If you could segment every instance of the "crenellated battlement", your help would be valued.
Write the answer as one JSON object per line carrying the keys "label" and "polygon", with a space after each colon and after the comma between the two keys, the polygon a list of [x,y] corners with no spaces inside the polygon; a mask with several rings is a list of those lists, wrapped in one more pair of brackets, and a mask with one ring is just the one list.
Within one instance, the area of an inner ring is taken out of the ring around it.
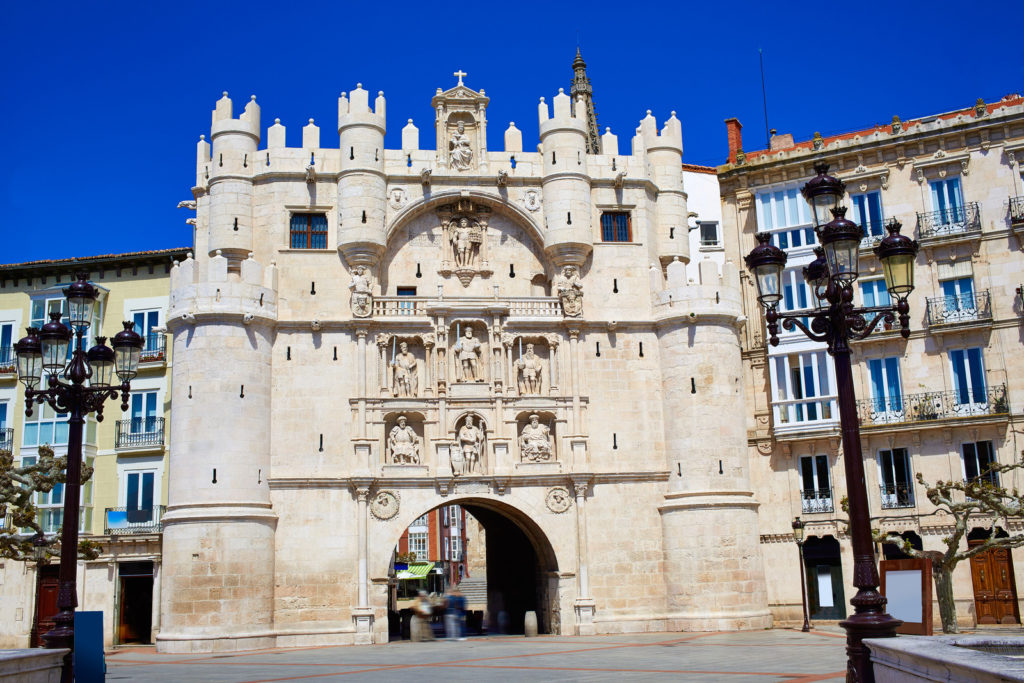
{"label": "crenellated battlement", "polygon": [[256,101],[256,96],[252,95],[243,112],[237,119],[233,118],[233,104],[226,91],[224,91],[220,100],[218,100],[212,112],[211,139],[215,141],[219,135],[231,133],[249,135],[259,142],[260,118],[260,108]]}
{"label": "crenellated battlement", "polygon": [[342,92],[338,101],[338,129],[339,133],[345,128],[352,126],[372,126],[380,129],[380,133],[384,134],[386,127],[386,103],[383,91],[379,91],[372,110],[369,104],[369,92],[363,88],[361,83],[357,83],[356,88],[348,93]]}
{"label": "crenellated battlement", "polygon": [[[549,108],[542,96],[538,108],[538,115],[540,127],[540,137],[542,142],[547,135],[556,131],[567,129],[580,132],[585,135],[587,128],[587,122],[585,117],[575,115],[570,96],[564,93],[564,89],[560,88],[558,94],[552,99],[553,115],[549,115]],[[576,111],[580,111],[583,107],[577,107]]]}
{"label": "crenellated battlement", "polygon": [[190,252],[185,260],[173,264],[170,275],[170,298],[167,323],[172,326],[176,323],[193,323],[197,317],[210,316],[240,316],[243,322],[247,324],[257,318],[274,322],[277,318],[278,271],[275,261],[266,267],[256,261],[251,253],[247,259],[241,261],[237,270],[232,268],[229,260],[218,250],[215,255],[206,260],[205,264],[196,261]]}
{"label": "crenellated battlement", "polygon": [[648,153],[658,150],[671,151],[681,155],[683,150],[681,123],[676,117],[676,112],[672,111],[669,119],[665,123],[660,133],[657,129],[656,121],[652,114],[651,110],[648,110],[646,116],[641,120],[639,130],[643,140],[644,146]]}
{"label": "crenellated battlement", "polygon": [[[661,269],[657,264],[651,265],[650,274],[652,291],[654,295],[655,315],[660,319],[685,316],[694,320],[710,316],[720,317],[725,316],[739,320],[742,316],[739,270],[730,260],[720,266],[713,260],[706,258],[698,263],[696,268],[697,278],[687,278],[688,266],[676,256],[665,269],[666,277],[662,278]],[[691,265],[690,272],[694,270]]]}

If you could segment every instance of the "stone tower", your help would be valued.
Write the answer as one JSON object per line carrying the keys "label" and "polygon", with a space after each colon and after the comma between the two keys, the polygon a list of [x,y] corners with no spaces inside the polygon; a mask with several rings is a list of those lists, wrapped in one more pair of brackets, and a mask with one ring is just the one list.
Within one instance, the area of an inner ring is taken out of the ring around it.
{"label": "stone tower", "polygon": [[573,77],[570,90],[570,95],[573,101],[574,115],[576,106],[583,106],[584,112],[581,118],[586,119],[587,129],[587,139],[586,150],[588,154],[600,154],[602,150],[593,97],[593,90],[586,72],[586,65],[578,48],[573,64]]}

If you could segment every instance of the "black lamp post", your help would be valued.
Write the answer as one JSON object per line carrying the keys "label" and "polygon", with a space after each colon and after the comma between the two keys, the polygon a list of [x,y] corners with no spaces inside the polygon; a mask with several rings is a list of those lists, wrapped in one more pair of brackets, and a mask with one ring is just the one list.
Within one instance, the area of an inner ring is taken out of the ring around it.
{"label": "black lamp post", "polygon": [[804,531],[805,523],[801,521],[800,517],[796,517],[792,524],[794,538],[798,547],[798,553],[800,569],[800,581],[803,616],[803,625],[801,629],[802,632],[809,632],[810,628],[807,601],[807,597],[805,573],[803,554]]}
{"label": "black lamp post", "polygon": [[[851,543],[854,555],[854,586],[859,590],[851,600],[855,613],[840,624],[847,631],[848,681],[870,682],[874,680],[869,653],[861,641],[865,638],[894,636],[900,621],[885,613],[886,598],[878,592],[879,579],[873,549],[850,356],[849,340],[866,338],[882,320],[892,325],[898,316],[902,337],[910,337],[908,294],[914,289],[913,266],[919,244],[900,234],[900,222],[892,220],[886,226],[890,233],[873,249],[883,266],[887,289],[894,303],[889,306],[853,307],[853,285],[858,277],[859,249],[864,230],[845,218],[846,209],[838,205],[846,189],[843,182],[828,174],[828,164],[815,164],[816,176],[803,187],[801,192],[813,210],[816,232],[823,249],[818,258],[804,269],[805,279],[813,289],[818,308],[808,316],[779,313],[781,282],[787,255],[771,244],[769,233],[757,234],[758,244],[745,259],[756,281],[759,301],[764,309],[771,345],[778,345],[779,320],[786,331],[798,328],[813,341],[825,342],[834,360],[849,506]],[[810,317],[810,326],[803,325],[802,317]],[[833,219],[823,224],[830,213]]]}
{"label": "black lamp post", "polygon": [[[95,345],[86,352],[84,336],[91,322],[98,291],[88,280],[88,273],[78,273],[76,281],[62,290],[67,300],[70,329],[62,323],[60,313],[51,313],[51,320],[40,329],[28,328],[27,335],[14,345],[17,358],[19,379],[25,385],[26,415],[31,417],[34,404],[48,403],[56,412],[69,412],[69,427],[57,607],[54,629],[42,636],[48,647],[74,649],[74,610],[77,605],[76,569],[77,562],[82,450],[84,418],[89,412],[95,412],[97,421],[102,421],[104,401],[121,394],[121,410],[127,410],[131,379],[136,376],[143,340],[133,329],[133,322],[124,322],[124,329],[116,334],[109,348],[104,337],[97,337]],[[61,682],[70,683],[74,680],[72,652],[64,657]],[[73,336],[76,344],[68,361],[68,348]],[[113,386],[111,380],[115,372],[121,383]],[[46,388],[38,388],[44,377]]]}

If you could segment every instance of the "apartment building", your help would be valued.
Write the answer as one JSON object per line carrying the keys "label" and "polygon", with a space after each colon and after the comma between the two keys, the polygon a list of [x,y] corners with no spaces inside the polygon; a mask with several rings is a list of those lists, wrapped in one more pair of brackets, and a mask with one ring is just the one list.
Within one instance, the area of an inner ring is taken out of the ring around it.
{"label": "apartment building", "polygon": [[[991,463],[1008,464],[1020,459],[1024,441],[1018,434],[1024,421],[1024,366],[1021,286],[1024,278],[1024,202],[1020,162],[1024,152],[1024,98],[1013,94],[993,103],[982,102],[956,111],[904,121],[897,115],[886,125],[800,142],[772,130],[770,150],[744,151],[739,120],[726,120],[729,161],[719,168],[725,243],[738,250],[728,256],[736,262],[756,244],[755,233],[764,232],[788,254],[780,311],[811,311],[816,304],[801,271],[814,257],[815,236],[811,214],[799,191],[822,160],[846,183],[848,217],[865,228],[855,305],[888,305],[880,264],[869,248],[883,235],[885,222],[896,219],[922,246],[916,262],[916,288],[910,297],[912,334],[905,341],[896,330],[881,329],[855,345],[853,358],[863,454],[873,527],[900,533],[918,548],[938,549],[953,520],[936,512],[914,477],[919,472],[929,481],[982,477]],[[790,524],[797,515],[807,523],[805,553],[811,619],[843,619],[852,593],[852,555],[840,503],[847,492],[839,430],[834,369],[823,345],[809,341],[799,330],[781,333],[778,347],[767,346],[764,320],[751,278],[744,272],[742,291],[747,324],[742,341],[751,405],[748,428],[751,478],[758,498],[761,545],[768,577],[769,602],[776,620],[797,621],[801,608],[800,572]],[[1020,623],[1024,551],[986,553],[958,566],[953,581],[961,622]],[[879,557],[901,557],[897,547],[885,544]],[[979,520],[967,543],[974,543],[988,520]],[[1001,485],[1019,488],[1019,472]],[[1015,520],[1005,532],[1022,532],[1024,524]]]}
{"label": "apartment building", "polygon": [[[89,345],[98,336],[111,336],[122,329],[121,321],[132,321],[146,342],[140,361],[139,376],[133,380],[128,412],[122,413],[115,402],[108,402],[102,423],[88,415],[82,457],[95,471],[81,489],[80,534],[102,545],[98,559],[79,562],[79,609],[103,611],[105,645],[151,641],[159,625],[158,594],[161,547],[161,519],[166,500],[167,442],[165,424],[170,409],[170,358],[163,327],[169,299],[169,272],[172,262],[186,257],[185,248],[0,265],[0,448],[11,451],[16,465],[30,464],[38,455],[39,445],[50,444],[58,456],[66,453],[68,435],[67,414],[56,413],[48,406],[35,406],[32,416],[25,416],[24,387],[18,382],[12,346],[28,326],[40,327],[52,313],[66,314],[66,302],[61,290],[83,271],[100,292],[94,321],[86,333]],[[25,647],[40,644],[40,636],[52,627],[51,617],[56,613],[57,565],[0,559],[0,647]],[[63,485],[58,485],[50,492],[37,494],[39,522],[48,536],[58,534],[63,521]]]}

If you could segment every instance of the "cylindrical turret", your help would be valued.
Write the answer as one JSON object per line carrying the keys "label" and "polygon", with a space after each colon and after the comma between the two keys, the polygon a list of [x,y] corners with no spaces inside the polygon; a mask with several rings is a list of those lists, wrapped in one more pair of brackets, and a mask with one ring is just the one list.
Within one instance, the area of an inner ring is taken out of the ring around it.
{"label": "cylindrical turret", "polygon": [[190,258],[172,271],[172,306],[167,319],[177,357],[173,368],[170,469],[167,512],[164,517],[161,604],[162,622],[157,645],[163,652],[184,652],[273,647],[274,547],[276,516],[271,507],[268,477],[270,471],[271,359],[276,311],[276,268],[264,268],[250,257],[239,264],[238,278],[228,276],[228,260],[218,253],[201,265]]}
{"label": "cylindrical turret", "polygon": [[339,249],[350,266],[375,266],[385,247],[386,180],[384,167],[385,101],[382,91],[377,97],[374,111],[369,108],[367,91],[359,83],[347,98],[344,93],[339,99],[340,170],[338,182],[338,202],[339,208],[338,239]]}
{"label": "cylindrical turret", "polygon": [[654,227],[657,236],[653,236],[663,266],[677,258],[684,263],[690,260],[689,248],[687,199],[683,184],[682,159],[683,152],[681,126],[673,111],[659,135],[656,128],[656,122],[649,110],[641,123],[640,128],[651,169],[653,181],[658,189],[656,203]]}
{"label": "cylindrical turret", "polygon": [[668,266],[667,289],[658,293],[657,321],[661,367],[666,460],[671,475],[663,503],[659,507],[662,516],[669,630],[723,630],[767,628],[771,623],[759,546],[757,505],[750,487],[746,425],[742,419],[722,420],[723,415],[743,415],[746,408],[738,333],[742,321],[738,271],[732,263],[725,263],[720,277],[717,265],[709,260],[699,264],[700,284],[688,284],[685,263],[676,259]]}
{"label": "cylindrical turret", "polygon": [[587,125],[584,107],[577,107],[577,116],[573,115],[570,98],[561,89],[553,101],[554,113],[549,119],[547,106],[542,99],[539,108],[540,128],[543,162],[542,188],[545,223],[545,251],[557,269],[570,264],[581,266],[594,247],[591,222],[591,180],[587,168]]}
{"label": "cylindrical turret", "polygon": [[212,152],[208,185],[210,198],[209,203],[208,248],[211,255],[220,249],[229,262],[237,264],[253,249],[252,222],[253,189],[252,172],[255,165],[255,153],[259,142],[260,110],[253,95],[239,119],[232,118],[232,102],[225,91],[213,111],[213,119],[211,132]]}

